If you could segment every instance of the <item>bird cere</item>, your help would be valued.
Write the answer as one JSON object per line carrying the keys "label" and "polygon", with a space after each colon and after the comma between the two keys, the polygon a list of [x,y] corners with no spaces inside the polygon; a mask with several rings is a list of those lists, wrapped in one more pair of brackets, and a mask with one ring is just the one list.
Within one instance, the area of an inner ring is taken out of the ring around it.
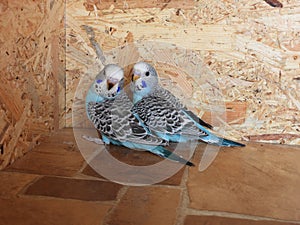
{"label": "bird cere", "polygon": [[236,147],[242,147],[246,145],[223,138],[213,134],[209,129],[214,129],[211,125],[201,119],[191,111],[170,92],[161,87],[159,83],[159,77],[154,67],[145,62],[139,62],[134,65],[131,73],[127,75],[131,78],[130,88],[133,98],[132,102],[124,90],[124,72],[122,68],[115,64],[107,64],[95,78],[87,93],[86,100],[86,110],[88,117],[96,129],[100,132],[103,143],[121,146],[136,150],[145,150],[164,158],[190,166],[195,164],[167,149],[170,142],[174,142],[179,143],[191,141],[200,141],[217,146]]}

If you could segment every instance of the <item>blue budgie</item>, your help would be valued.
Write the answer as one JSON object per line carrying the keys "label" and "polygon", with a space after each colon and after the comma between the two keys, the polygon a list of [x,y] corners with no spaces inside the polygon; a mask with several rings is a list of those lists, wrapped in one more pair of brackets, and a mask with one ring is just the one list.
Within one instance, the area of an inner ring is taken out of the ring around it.
{"label": "blue budgie", "polygon": [[133,107],[133,103],[132,103],[123,89],[124,81],[124,73],[122,68],[114,64],[109,64],[98,74],[89,89],[86,98],[86,108],[87,114],[96,129],[101,133],[102,141],[106,144],[110,144],[127,147],[131,149],[149,151],[161,157],[185,164],[189,166],[193,166],[193,163],[190,162],[170,151],[165,148],[168,144],[168,142],[150,133],[148,129],[132,114],[131,109]]}
{"label": "blue budgie", "polygon": [[170,92],[159,85],[158,76],[156,70],[149,64],[145,62],[140,62],[134,65],[131,76],[132,76],[131,89],[133,93],[133,98],[134,106],[132,111],[137,118],[141,121],[154,133],[158,136],[168,141],[177,142],[185,142],[191,140],[200,140],[209,144],[220,146],[234,147],[237,146],[241,147],[246,145],[240,143],[216,136],[209,131],[212,127],[211,125],[198,118],[194,113],[190,111]]}

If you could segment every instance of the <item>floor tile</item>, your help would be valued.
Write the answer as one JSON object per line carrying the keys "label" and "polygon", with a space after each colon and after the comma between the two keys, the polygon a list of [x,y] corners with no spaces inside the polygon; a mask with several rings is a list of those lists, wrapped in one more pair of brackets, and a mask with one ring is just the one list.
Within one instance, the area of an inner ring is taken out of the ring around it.
{"label": "floor tile", "polygon": [[102,179],[106,179],[98,173],[89,165],[88,165],[82,170],[82,174],[93,177]]}
{"label": "floor tile", "polygon": [[73,133],[73,128],[64,128],[54,133],[50,136],[48,136],[42,137],[41,141],[39,142],[44,143],[60,143],[72,141],[75,141],[74,132]]}
{"label": "floor tile", "polygon": [[[179,186],[181,183],[182,178],[184,173],[185,167],[184,167],[175,174],[171,177],[157,184],[165,185],[168,185]],[[88,165],[83,169],[82,174],[89,176],[90,176],[102,179],[106,179],[94,170],[91,166]]]}
{"label": "floor tile", "polygon": [[30,198],[19,198],[17,199],[12,199],[8,200],[0,199],[0,224],[7,225],[36,225],[34,224],[43,225],[97,225],[101,225],[105,216],[112,206],[93,202],[83,202],[71,200],[42,199],[38,198],[34,199]]}
{"label": "floor tile", "polygon": [[111,155],[115,157],[117,159],[121,161],[130,165],[139,166],[145,166],[154,164],[159,162],[163,160],[162,158],[149,152],[145,151],[140,151],[129,149],[124,147],[120,147],[111,145],[107,147],[107,148]]}
{"label": "floor tile", "polygon": [[19,192],[25,187],[39,177],[37,175],[9,172],[0,172],[0,179],[1,183],[0,188],[0,198],[11,198],[16,197]]}
{"label": "floor tile", "polygon": [[156,187],[130,187],[129,189],[111,216],[111,219],[108,224],[111,225],[142,225],[174,225],[176,218],[176,211],[179,204],[180,194],[180,190],[168,188]]}
{"label": "floor tile", "polygon": [[183,177],[186,166],[185,166],[175,174],[169,178],[157,184],[163,185],[180,186],[182,180],[182,176]]}
{"label": "floor tile", "polygon": [[82,174],[99,178],[113,180],[120,183],[129,184],[151,184],[158,183],[168,185],[180,185],[182,177],[184,173],[184,169],[186,166],[170,160],[165,160],[149,152],[132,150],[123,147],[113,146],[107,146],[105,149],[104,145],[101,149],[95,150],[95,154],[90,154],[89,162],[87,167],[83,169]]}
{"label": "floor tile", "polygon": [[198,216],[190,215],[185,218],[185,220],[184,225],[296,225],[295,223],[271,221],[263,220],[251,220],[245,219],[229,218],[213,216]]}
{"label": "floor tile", "polygon": [[28,187],[25,193],[27,195],[52,196],[53,197],[71,199],[75,199],[89,201],[107,201],[116,200],[117,195],[119,191],[122,186],[118,184],[109,182],[94,180],[90,180],[74,179],[58,177],[43,177]]}
{"label": "floor tile", "polygon": [[28,173],[47,175],[68,176],[72,176],[80,170],[83,164],[84,160],[79,152],[68,151],[60,150],[60,153],[55,152],[51,153],[43,152],[38,152],[33,150],[18,160],[7,168],[6,171],[16,171]]}
{"label": "floor tile", "polygon": [[[190,198],[190,207],[196,209],[230,212],[289,220],[294,221],[300,221],[300,148],[294,147],[254,143],[250,143],[244,148],[223,148],[209,168],[203,172],[199,172],[197,167],[189,169],[188,189]],[[200,156],[198,151],[194,160],[199,162]]]}

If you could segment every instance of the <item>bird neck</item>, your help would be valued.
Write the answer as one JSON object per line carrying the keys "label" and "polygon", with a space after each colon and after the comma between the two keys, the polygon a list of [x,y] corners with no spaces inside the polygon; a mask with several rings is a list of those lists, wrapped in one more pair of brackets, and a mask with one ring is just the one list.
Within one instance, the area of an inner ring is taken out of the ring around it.
{"label": "bird neck", "polygon": [[149,89],[148,87],[148,89],[144,89],[139,91],[135,91],[133,94],[133,101],[134,105],[136,103],[145,97],[149,97],[147,96],[151,95],[159,90],[159,88],[162,88],[158,85],[153,88]]}
{"label": "bird neck", "polygon": [[133,96],[133,104],[134,104],[140,101],[143,97],[144,96],[137,94],[139,93],[134,93]]}
{"label": "bird neck", "polygon": [[100,96],[97,94],[91,89],[89,89],[88,93],[87,93],[85,101],[86,105],[87,106],[89,102],[100,102],[104,101],[104,98],[101,96]]}

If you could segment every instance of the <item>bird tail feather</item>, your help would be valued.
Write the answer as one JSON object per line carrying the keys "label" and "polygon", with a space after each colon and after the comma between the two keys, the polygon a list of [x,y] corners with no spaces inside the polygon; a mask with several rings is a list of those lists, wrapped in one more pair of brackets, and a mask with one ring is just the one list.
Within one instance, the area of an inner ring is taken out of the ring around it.
{"label": "bird tail feather", "polygon": [[161,146],[157,146],[157,147],[151,150],[151,152],[162,157],[163,158],[169,159],[173,161],[174,161],[190,166],[196,166],[193,163],[174,153],[168,150]]}
{"label": "bird tail feather", "polygon": [[230,140],[221,138],[222,140],[221,146],[234,147],[245,147],[245,144],[244,144]]}
{"label": "bird tail feather", "polygon": [[200,137],[200,140],[209,144],[217,145],[217,146],[234,147],[243,147],[246,145],[241,143],[240,143],[227,139],[215,136],[216,135],[210,134],[208,136]]}

